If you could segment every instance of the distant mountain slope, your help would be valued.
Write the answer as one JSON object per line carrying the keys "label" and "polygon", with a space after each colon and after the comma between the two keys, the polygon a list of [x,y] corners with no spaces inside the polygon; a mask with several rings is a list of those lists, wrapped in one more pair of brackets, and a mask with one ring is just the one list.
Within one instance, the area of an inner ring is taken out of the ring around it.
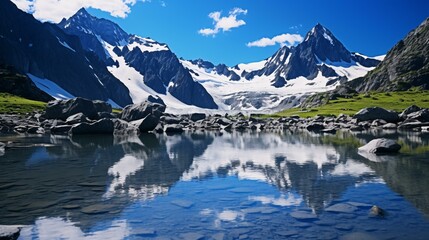
{"label": "distant mountain slope", "polygon": [[91,54],[83,50],[77,37],[66,34],[59,28],[55,25],[47,23],[41,23],[28,14],[21,11],[11,1],[5,0],[0,2],[0,63],[13,66],[22,73],[29,73],[48,82],[53,82],[62,88],[74,95],[93,99],[108,100],[112,100],[118,104],[123,106],[131,103],[128,90],[124,85],[108,72],[104,64],[100,64],[100,60],[91,56]]}
{"label": "distant mountain slope", "polygon": [[318,23],[306,36],[305,40],[296,46],[289,48],[285,46],[279,49],[274,55],[267,59],[256,63],[242,64],[232,67],[227,67],[223,64],[216,65],[201,59],[188,61],[181,60],[182,64],[187,68],[195,80],[199,81],[210,93],[222,108],[236,110],[279,110],[292,107],[300,103],[303,98],[317,92],[323,92],[333,89],[341,83],[363,76],[380,63],[380,59],[367,57],[361,54],[349,52],[339,40],[326,28]]}
{"label": "distant mountain slope", "polygon": [[68,19],[63,19],[59,25],[65,32],[78,36],[83,44],[85,50],[93,52],[108,65],[109,70],[128,87],[134,102],[139,102],[145,99],[148,94],[157,94],[162,98],[166,100],[167,106],[169,101],[184,105],[191,105],[203,108],[214,109],[218,108],[211,95],[206,91],[202,85],[194,81],[191,75],[183,67],[174,53],[172,53],[166,44],[159,43],[151,39],[128,34],[120,28],[117,24],[105,19],[100,19],[90,15],[85,9],[81,9],[74,15]]}
{"label": "distant mountain slope", "polygon": [[404,39],[399,41],[387,54],[384,60],[377,68],[370,72],[363,78],[350,82],[348,85],[360,92],[377,91],[387,91],[406,90],[412,87],[418,86],[424,89],[429,89],[429,17],[419,26],[408,34]]}

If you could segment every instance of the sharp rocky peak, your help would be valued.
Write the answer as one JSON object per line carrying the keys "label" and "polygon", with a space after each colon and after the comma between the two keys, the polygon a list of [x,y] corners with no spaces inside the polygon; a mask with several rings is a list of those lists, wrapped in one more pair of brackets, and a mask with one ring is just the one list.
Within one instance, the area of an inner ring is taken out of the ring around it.
{"label": "sharp rocky peak", "polygon": [[101,37],[103,40],[112,45],[121,45],[121,42],[128,41],[129,35],[123,30],[115,23],[109,20],[102,18],[98,18],[89,14],[85,8],[81,8],[72,16],[68,19],[63,19],[58,25],[69,33],[76,35],[83,34],[89,34]]}

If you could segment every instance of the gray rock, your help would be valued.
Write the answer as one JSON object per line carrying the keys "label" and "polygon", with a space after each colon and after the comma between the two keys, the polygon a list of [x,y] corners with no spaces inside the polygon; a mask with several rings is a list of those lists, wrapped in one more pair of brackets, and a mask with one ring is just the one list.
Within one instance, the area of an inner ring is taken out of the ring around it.
{"label": "gray rock", "polygon": [[369,215],[372,217],[385,217],[387,214],[387,212],[383,209],[379,207],[376,205],[374,205],[370,210]]}
{"label": "gray rock", "polygon": [[366,108],[362,109],[356,113],[356,114],[352,117],[358,121],[370,121],[378,119],[386,120],[384,121],[388,122],[398,122],[399,120],[399,116],[396,112],[388,110],[378,107],[373,107],[369,108]]}
{"label": "gray rock", "polygon": [[45,132],[43,128],[39,126],[28,126],[27,130],[26,132],[30,134],[44,134]]}
{"label": "gray rock", "polygon": [[407,119],[413,119],[417,120],[421,122],[429,122],[429,109],[423,109],[409,114],[407,115]]}
{"label": "gray rock", "polygon": [[84,114],[80,112],[81,113],[78,113],[68,117],[66,120],[66,124],[73,125],[78,123],[89,122],[91,121],[84,115]]}
{"label": "gray rock", "polygon": [[115,114],[107,112],[99,112],[98,115],[98,119],[107,118],[113,119],[118,117],[116,116],[115,115]]}
{"label": "gray rock", "polygon": [[332,134],[336,134],[337,130],[334,128],[327,128],[320,131],[323,133]]}
{"label": "gray rock", "polygon": [[169,133],[181,133],[185,130],[183,130],[183,126],[180,124],[170,124],[165,126],[164,127],[164,132]]}
{"label": "gray rock", "polygon": [[401,146],[393,140],[382,138],[378,138],[380,139],[375,139],[371,141],[367,144],[359,148],[360,153],[361,152],[366,152],[376,154],[381,154],[398,153],[401,148]]}
{"label": "gray rock", "polygon": [[318,132],[324,129],[325,128],[323,124],[319,123],[310,123],[310,124],[306,126],[306,129],[309,131]]}
{"label": "gray rock", "polygon": [[112,110],[110,104],[100,101],[93,101],[86,99],[78,97],[73,99],[65,100],[57,100],[49,102],[43,117],[47,119],[58,119],[65,120],[69,117],[73,115],[78,113],[82,113],[86,116],[91,119],[98,119],[98,112],[111,112]]}
{"label": "gray rock", "polygon": [[139,127],[140,132],[148,132],[152,131],[156,128],[160,121],[160,119],[158,115],[152,114],[150,114],[145,117],[145,118],[137,120],[130,122],[133,125],[137,126],[138,129]]}
{"label": "gray rock", "polygon": [[73,135],[76,134],[113,134],[114,130],[114,122],[110,119],[102,119],[92,123],[80,123],[75,125],[70,129],[69,133]]}
{"label": "gray rock", "polygon": [[191,121],[195,122],[199,120],[202,120],[206,118],[206,114],[202,113],[191,113],[189,117]]}
{"label": "gray rock", "polygon": [[423,123],[419,121],[414,121],[416,122],[405,122],[399,125],[398,128],[400,129],[404,129],[411,130],[409,129],[421,130],[422,127],[429,126],[429,123]]}
{"label": "gray rock", "polygon": [[384,129],[396,129],[398,126],[394,123],[388,123],[386,124],[385,124],[381,127]]}
{"label": "gray rock", "polygon": [[404,119],[406,119],[408,114],[410,114],[421,110],[421,108],[415,105],[411,105],[411,106],[405,109],[399,116]]}
{"label": "gray rock", "polygon": [[114,126],[114,130],[113,134],[116,135],[138,135],[140,132],[139,128],[136,126],[130,123],[120,119],[113,119]]}
{"label": "gray rock", "polygon": [[166,124],[178,124],[184,119],[179,118],[181,117],[169,116],[162,116],[160,120]]}
{"label": "gray rock", "polygon": [[158,103],[154,103],[147,101],[146,101],[139,104],[135,104],[126,106],[122,111],[120,118],[125,121],[129,122],[146,118],[149,115],[154,115],[158,117],[158,120],[160,116],[161,118],[162,113],[164,113],[166,106]]}
{"label": "gray rock", "polygon": [[73,126],[67,125],[56,125],[58,126],[54,126],[50,128],[51,135],[52,134],[67,134],[72,127]]}

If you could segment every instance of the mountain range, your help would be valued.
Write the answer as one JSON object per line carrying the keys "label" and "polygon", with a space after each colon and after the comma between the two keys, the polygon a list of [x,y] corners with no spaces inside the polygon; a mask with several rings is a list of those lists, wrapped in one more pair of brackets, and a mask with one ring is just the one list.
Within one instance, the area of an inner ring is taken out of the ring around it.
{"label": "mountain range", "polygon": [[[208,109],[262,111],[274,111],[296,106],[308,96],[314,93],[328,91],[348,82],[371,84],[375,79],[384,79],[373,72],[379,69],[388,69],[383,71],[391,72],[391,64],[380,63],[384,56],[376,57],[368,57],[362,54],[349,51],[330,31],[319,23],[307,33],[303,42],[293,47],[283,46],[269,58],[258,62],[237,65],[232,67],[221,64],[216,65],[203,59],[191,60],[179,59],[166,44],[125,32],[114,22],[92,16],[83,8],[71,17],[63,20],[58,24],[42,23],[29,14],[22,12],[10,0],[1,1],[0,16],[0,63],[16,68],[19,72],[25,74],[43,91],[58,99],[78,96],[109,101],[115,108],[144,101],[151,95],[157,95],[165,102],[169,111],[188,111]],[[410,63],[411,69],[427,65],[427,58]],[[401,44],[407,46],[415,42],[407,37]],[[420,45],[427,39],[425,28]],[[399,51],[397,46],[387,54]],[[375,89],[371,87],[355,87],[365,89]],[[427,76],[425,70],[419,75]],[[366,74],[373,69],[371,76]]]}

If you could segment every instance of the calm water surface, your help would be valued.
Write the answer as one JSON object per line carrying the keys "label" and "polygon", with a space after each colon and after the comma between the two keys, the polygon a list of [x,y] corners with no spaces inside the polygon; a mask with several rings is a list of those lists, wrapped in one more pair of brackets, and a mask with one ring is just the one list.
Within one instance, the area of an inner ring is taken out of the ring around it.
{"label": "calm water surface", "polygon": [[[429,134],[387,132],[354,133],[340,132],[335,135],[316,135],[304,132],[260,133],[188,133],[170,136],[160,135],[144,135],[132,138],[116,138],[104,136],[90,136],[75,138],[60,136],[1,136],[0,141],[10,141],[10,147],[0,159],[0,225],[23,225],[19,239],[141,239],[147,238],[170,239],[348,239],[429,239]],[[403,145],[402,154],[392,156],[359,155],[356,148],[379,136],[395,139]],[[375,217],[368,214],[374,204],[386,210],[385,217]]]}

